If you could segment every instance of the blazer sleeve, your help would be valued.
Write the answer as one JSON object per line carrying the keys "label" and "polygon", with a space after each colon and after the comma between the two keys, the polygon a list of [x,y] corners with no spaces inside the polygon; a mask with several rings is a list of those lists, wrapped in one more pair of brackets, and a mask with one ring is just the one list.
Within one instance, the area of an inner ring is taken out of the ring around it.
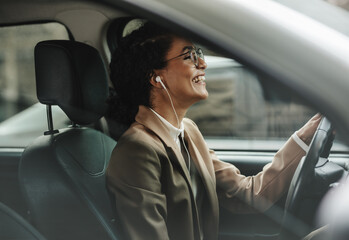
{"label": "blazer sleeve", "polygon": [[220,204],[231,211],[238,213],[244,213],[256,211],[264,211],[267,209],[281,197],[288,189],[294,173],[301,158],[305,155],[305,152],[291,137],[280,150],[275,154],[273,161],[265,166],[261,172],[254,176],[245,176],[241,174],[239,170],[231,164],[219,160],[213,151],[210,151],[214,167],[216,179],[217,192]]}
{"label": "blazer sleeve", "polygon": [[141,239],[169,239],[165,222],[167,213],[165,196],[161,191],[160,175],[161,171],[160,161],[158,155],[154,149],[148,144],[135,141],[130,141],[126,143],[120,141],[113,152],[107,171],[107,175],[108,187],[115,197],[117,214],[121,225],[123,234],[125,239],[130,239],[134,240]]}

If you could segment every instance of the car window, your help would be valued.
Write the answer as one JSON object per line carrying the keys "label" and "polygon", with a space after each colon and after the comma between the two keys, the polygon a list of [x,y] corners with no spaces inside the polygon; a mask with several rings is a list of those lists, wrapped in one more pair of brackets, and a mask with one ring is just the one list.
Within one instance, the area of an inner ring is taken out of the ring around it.
{"label": "car window", "polygon": [[[35,45],[40,41],[52,39],[69,39],[67,30],[62,24],[56,23],[46,23],[42,24],[32,24],[17,26],[0,27],[0,122],[0,146],[26,146],[31,140],[40,135],[47,129],[45,107],[37,102],[35,86],[34,51]],[[59,116],[63,114],[57,107],[52,111]],[[63,124],[67,124],[65,119]],[[62,125],[62,123],[57,122],[57,124]]]}
{"label": "car window", "polygon": [[284,89],[280,86],[275,86],[265,77],[259,75],[245,66],[231,59],[214,56],[204,56],[208,66],[206,70],[206,86],[210,96],[205,100],[193,105],[187,114],[188,117],[194,120],[200,129],[204,136],[208,138],[212,137],[260,140],[269,139],[286,139],[296,130],[302,126],[308,119],[316,113],[314,110],[300,103],[299,99],[290,92]]}
{"label": "car window", "polygon": [[[209,97],[205,100],[197,103],[192,106],[187,113],[186,117],[191,119],[196,123],[208,144],[210,148],[217,150],[245,150],[268,151],[275,151],[280,148],[291,135],[305,124],[305,123],[318,112],[307,105],[295,94],[285,87],[279,84],[267,77],[258,73],[233,59],[227,58],[222,56],[215,51],[199,44],[195,44],[204,49],[205,59],[208,66],[206,70],[206,87],[209,93]],[[139,19],[123,18],[109,28],[109,37],[113,36],[115,43],[109,46],[111,52],[113,51],[119,39],[130,33],[134,29],[139,27],[143,21]],[[334,148],[341,152],[349,150],[341,144],[336,144]]]}
{"label": "car window", "polygon": [[[304,125],[317,111],[308,105],[294,93],[284,86],[277,84],[268,77],[258,73],[246,66],[232,59],[219,56],[212,51],[206,49],[205,60],[207,64],[206,75],[206,87],[209,94],[208,98],[193,105],[188,111],[186,116],[195,122],[206,140],[210,148],[218,150],[243,150],[266,151],[275,151],[281,148],[284,143],[293,133]],[[342,137],[338,134],[331,152],[347,152],[349,149],[341,141]]]}

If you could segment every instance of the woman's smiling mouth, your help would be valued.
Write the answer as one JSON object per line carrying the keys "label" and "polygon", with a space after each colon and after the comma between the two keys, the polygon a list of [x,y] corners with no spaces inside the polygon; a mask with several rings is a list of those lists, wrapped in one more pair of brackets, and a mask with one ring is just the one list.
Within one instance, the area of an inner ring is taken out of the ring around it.
{"label": "woman's smiling mouth", "polygon": [[192,80],[194,83],[200,83],[205,81],[205,76],[198,76],[196,77]]}

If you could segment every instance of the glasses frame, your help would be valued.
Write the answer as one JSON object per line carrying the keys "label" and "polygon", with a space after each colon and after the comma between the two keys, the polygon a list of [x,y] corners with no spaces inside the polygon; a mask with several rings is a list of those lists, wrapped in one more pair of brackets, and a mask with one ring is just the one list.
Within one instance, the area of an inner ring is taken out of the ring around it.
{"label": "glasses frame", "polygon": [[195,49],[194,47],[186,52],[177,56],[165,61],[166,62],[167,62],[180,57],[185,55],[189,53],[190,55],[190,57],[195,66],[198,67],[199,65],[199,58],[200,58],[205,61],[204,54],[201,48]]}

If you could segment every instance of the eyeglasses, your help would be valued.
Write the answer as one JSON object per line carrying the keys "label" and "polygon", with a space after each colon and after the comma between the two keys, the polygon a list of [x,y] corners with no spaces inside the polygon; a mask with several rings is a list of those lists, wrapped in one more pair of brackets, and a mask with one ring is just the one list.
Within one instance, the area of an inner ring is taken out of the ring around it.
{"label": "eyeglasses", "polygon": [[[164,62],[168,62],[169,61],[185,55],[188,54],[189,54],[192,61],[197,68],[199,65],[199,58],[200,58],[205,61],[203,52],[201,48],[196,49],[194,48],[193,48],[188,51],[184,53],[170,59]],[[186,57],[185,59],[187,59]]]}

